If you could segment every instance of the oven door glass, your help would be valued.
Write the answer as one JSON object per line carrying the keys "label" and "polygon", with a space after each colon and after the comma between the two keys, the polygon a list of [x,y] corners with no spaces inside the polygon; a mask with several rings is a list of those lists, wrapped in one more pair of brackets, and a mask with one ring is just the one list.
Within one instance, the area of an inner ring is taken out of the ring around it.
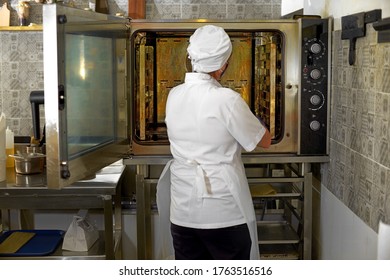
{"label": "oven door glass", "polygon": [[60,188],[92,174],[103,167],[123,157],[124,152],[128,149],[126,132],[127,112],[125,72],[126,72],[126,26],[124,19],[118,18],[111,19],[106,15],[54,5],[44,6],[44,37],[45,105],[48,188]]}

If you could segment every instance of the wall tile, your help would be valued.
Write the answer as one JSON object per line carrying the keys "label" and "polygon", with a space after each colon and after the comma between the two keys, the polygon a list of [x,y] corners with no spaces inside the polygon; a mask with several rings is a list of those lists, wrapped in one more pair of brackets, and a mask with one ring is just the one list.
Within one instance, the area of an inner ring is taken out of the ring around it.
{"label": "wall tile", "polygon": [[223,5],[219,4],[212,5],[208,4],[203,4],[199,5],[199,16],[200,18],[219,19],[227,19],[226,6],[224,3]]}
{"label": "wall tile", "polygon": [[[367,25],[367,37],[358,39],[355,65],[349,65],[348,61],[349,49],[349,41],[340,39],[338,30],[334,32],[333,40],[333,78],[331,110],[331,144],[331,159],[333,163],[328,166],[328,172],[331,179],[327,181],[327,188],[370,227],[377,231],[378,220],[382,219],[388,222],[390,213],[390,186],[389,175],[390,162],[389,155],[390,151],[389,102],[390,73],[389,64],[389,54],[390,44],[377,44],[375,33],[371,25]],[[345,162],[341,161],[345,153]],[[343,154],[343,149],[347,150]]]}
{"label": "wall tile", "polygon": [[384,68],[379,70],[377,75],[379,80],[378,86],[378,90],[382,92],[390,93],[390,69],[386,68]]}
{"label": "wall tile", "polygon": [[[2,50],[0,59],[1,79],[0,87],[1,89],[0,99],[2,100],[0,107],[7,117],[7,125],[14,131],[15,135],[30,135],[30,127],[32,126],[31,113],[31,107],[29,101],[29,95],[32,90],[36,90],[43,89],[43,38],[41,32],[0,32],[2,41]],[[28,129],[20,125],[22,124],[28,125]],[[24,132],[20,130],[22,128]]]}

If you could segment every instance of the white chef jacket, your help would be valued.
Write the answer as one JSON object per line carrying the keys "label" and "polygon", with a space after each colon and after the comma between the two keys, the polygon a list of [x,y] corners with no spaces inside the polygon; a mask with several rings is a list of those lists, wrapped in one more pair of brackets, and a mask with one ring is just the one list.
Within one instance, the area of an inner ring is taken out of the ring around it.
{"label": "white chef jacket", "polygon": [[[248,106],[238,93],[228,88],[223,88],[211,75],[200,73],[187,73],[184,83],[172,89],[169,94],[166,107],[166,121],[171,150],[174,159],[165,169],[161,177],[170,171],[170,222],[182,226],[196,228],[218,228],[247,223],[251,233],[252,243],[257,249],[253,258],[258,258],[257,234],[254,210],[244,168],[241,159],[241,150],[252,151],[265,133],[265,129],[251,112]],[[162,177],[157,188],[158,195],[162,193]],[[158,196],[158,209],[164,206]]]}

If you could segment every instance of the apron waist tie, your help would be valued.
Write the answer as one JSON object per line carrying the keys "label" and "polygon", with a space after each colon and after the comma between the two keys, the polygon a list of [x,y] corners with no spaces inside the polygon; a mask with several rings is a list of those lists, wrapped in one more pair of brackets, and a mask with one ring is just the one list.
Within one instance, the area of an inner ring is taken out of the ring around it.
{"label": "apron waist tie", "polygon": [[187,160],[186,163],[190,165],[196,166],[196,172],[195,185],[197,193],[197,197],[199,198],[203,198],[207,196],[210,193],[206,185],[205,173],[204,170],[200,164],[194,160]]}

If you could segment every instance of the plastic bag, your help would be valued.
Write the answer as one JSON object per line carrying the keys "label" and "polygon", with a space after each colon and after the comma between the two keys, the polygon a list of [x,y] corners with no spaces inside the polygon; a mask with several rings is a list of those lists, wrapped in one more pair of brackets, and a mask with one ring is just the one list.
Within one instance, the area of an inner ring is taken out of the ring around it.
{"label": "plastic bag", "polygon": [[78,214],[74,216],[72,222],[69,227],[64,237],[62,248],[63,250],[76,251],[88,251],[91,247],[99,238],[99,233],[95,226],[89,221],[86,211],[81,210]]}

